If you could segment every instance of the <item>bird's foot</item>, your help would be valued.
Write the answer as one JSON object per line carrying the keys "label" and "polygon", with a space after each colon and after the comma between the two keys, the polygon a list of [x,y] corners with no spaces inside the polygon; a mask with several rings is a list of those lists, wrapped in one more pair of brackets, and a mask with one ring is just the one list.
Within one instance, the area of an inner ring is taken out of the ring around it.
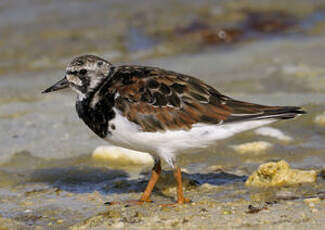
{"label": "bird's foot", "polygon": [[174,203],[160,204],[161,207],[171,207],[175,206],[179,204],[184,204],[193,202],[191,200],[187,198],[182,198],[184,199],[181,199]]}
{"label": "bird's foot", "polygon": [[118,201],[106,202],[103,204],[108,205],[121,205],[125,204],[125,206],[142,205],[146,203],[151,203],[153,202],[149,199],[147,200],[143,200],[139,199],[141,200],[132,200]]}

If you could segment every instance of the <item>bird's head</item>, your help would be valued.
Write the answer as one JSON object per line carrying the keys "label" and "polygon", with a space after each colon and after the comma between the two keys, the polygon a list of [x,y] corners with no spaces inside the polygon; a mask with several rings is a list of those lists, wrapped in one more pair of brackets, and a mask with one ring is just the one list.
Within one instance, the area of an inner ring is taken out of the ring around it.
{"label": "bird's head", "polygon": [[78,93],[79,98],[84,98],[88,94],[94,91],[100,83],[107,78],[111,70],[112,64],[105,60],[99,57],[92,55],[84,55],[75,58],[69,63],[66,69],[65,77],[56,83],[52,86],[41,92],[43,93],[47,93],[55,91],[69,87]]}

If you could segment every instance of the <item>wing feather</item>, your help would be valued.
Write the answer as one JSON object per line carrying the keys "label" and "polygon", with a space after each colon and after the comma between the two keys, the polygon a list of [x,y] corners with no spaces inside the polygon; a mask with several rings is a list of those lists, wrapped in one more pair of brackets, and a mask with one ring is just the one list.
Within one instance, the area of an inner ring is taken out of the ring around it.
{"label": "wing feather", "polygon": [[181,129],[190,129],[193,125],[198,123],[219,124],[227,122],[236,122],[249,119],[256,119],[269,116],[275,117],[275,115],[290,111],[288,108],[295,108],[298,112],[297,107],[266,106],[238,101],[223,95],[213,88],[200,80],[189,76],[153,67],[131,66],[120,66],[114,74],[110,86],[110,90],[116,90],[118,96],[116,99],[115,107],[129,120],[139,125],[143,130],[148,132]]}

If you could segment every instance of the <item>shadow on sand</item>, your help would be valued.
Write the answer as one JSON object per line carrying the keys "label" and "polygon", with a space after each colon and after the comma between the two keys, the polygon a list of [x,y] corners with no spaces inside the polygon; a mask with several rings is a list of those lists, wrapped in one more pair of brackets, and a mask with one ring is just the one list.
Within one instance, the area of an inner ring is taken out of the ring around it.
{"label": "shadow on sand", "polygon": [[[145,188],[150,176],[150,173],[141,173],[137,179],[131,178],[127,172],[120,170],[85,166],[83,167],[67,167],[63,168],[57,167],[53,168],[37,169],[32,171],[28,181],[30,183],[46,183],[52,187],[71,192],[80,193],[89,193],[97,191],[103,194],[121,193],[142,192]],[[225,172],[221,171],[217,172],[191,174],[183,173],[184,187],[194,187],[206,183],[213,185],[222,185],[234,182],[243,181],[247,180],[245,176],[239,176]],[[171,171],[163,171],[155,191],[156,192],[160,193],[159,190],[167,187],[171,187],[177,185]]]}

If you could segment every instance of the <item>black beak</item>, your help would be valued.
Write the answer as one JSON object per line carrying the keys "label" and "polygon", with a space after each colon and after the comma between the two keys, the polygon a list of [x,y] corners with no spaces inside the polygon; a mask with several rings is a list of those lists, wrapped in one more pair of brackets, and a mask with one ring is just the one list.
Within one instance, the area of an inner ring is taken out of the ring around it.
{"label": "black beak", "polygon": [[47,89],[42,91],[42,93],[47,93],[55,91],[69,87],[69,83],[67,79],[66,78],[65,76],[64,78],[59,81],[52,86]]}

